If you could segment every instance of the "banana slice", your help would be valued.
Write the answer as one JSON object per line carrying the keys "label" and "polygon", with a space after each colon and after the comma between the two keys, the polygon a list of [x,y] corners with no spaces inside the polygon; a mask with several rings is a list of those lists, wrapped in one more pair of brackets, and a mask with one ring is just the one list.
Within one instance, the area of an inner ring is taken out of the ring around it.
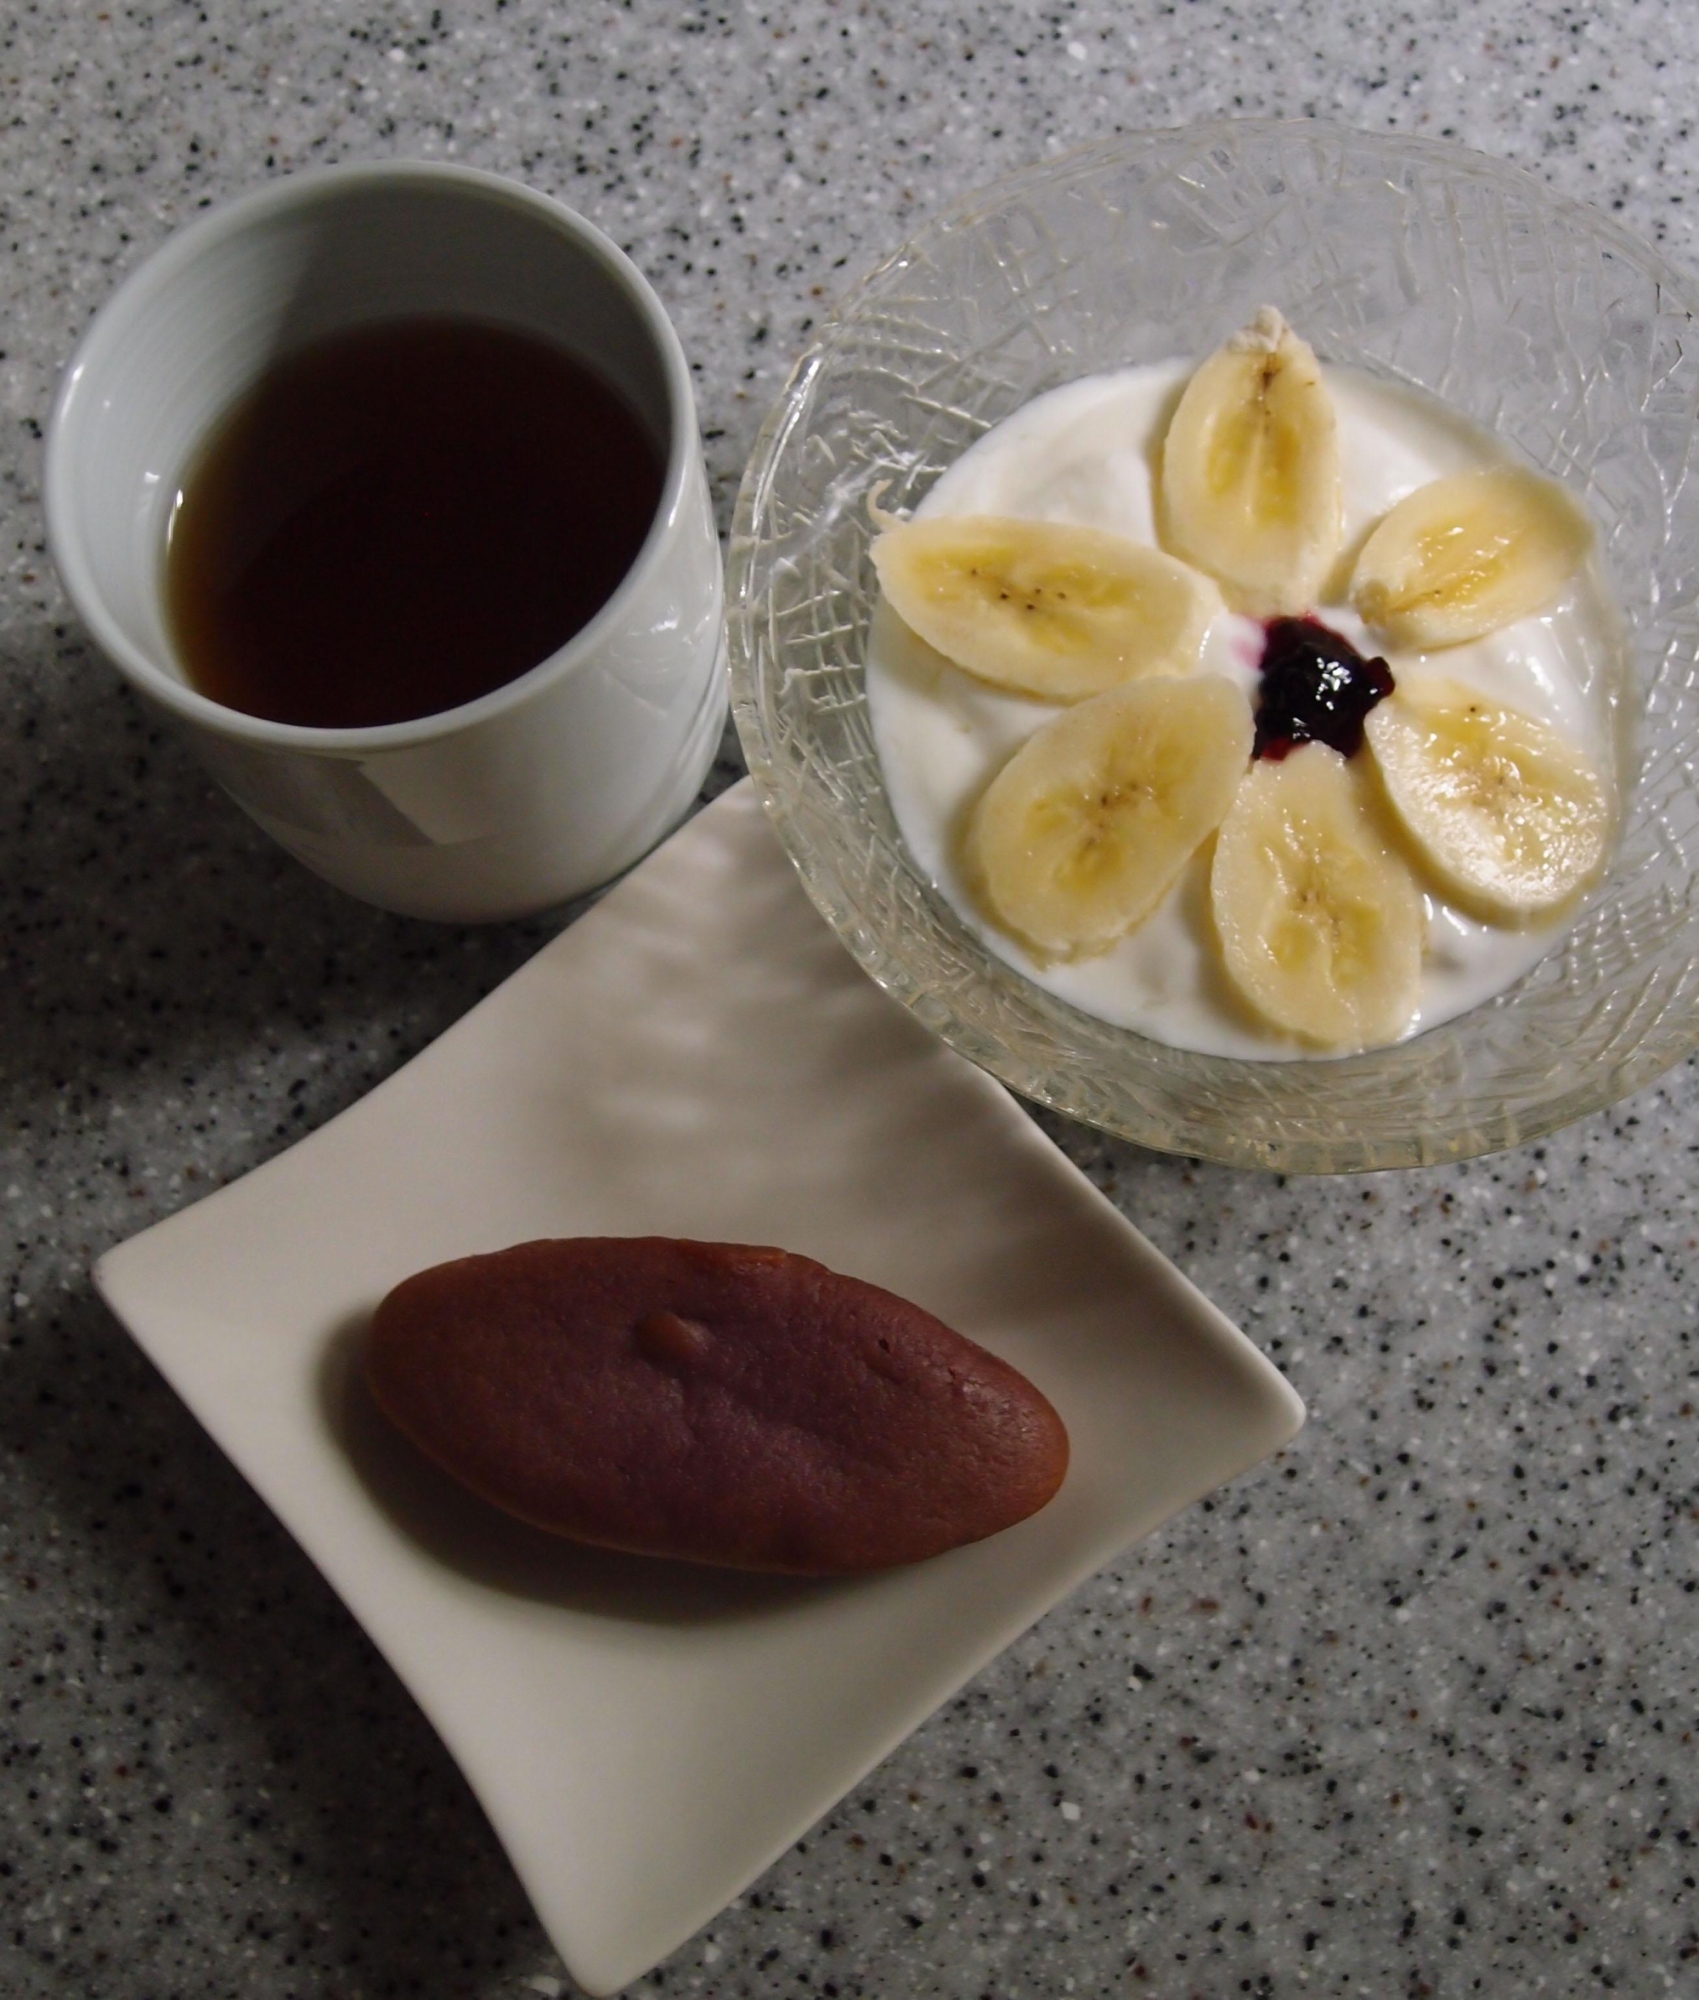
{"label": "banana slice", "polygon": [[1421,487],[1392,509],[1369,536],[1358,558],[1351,585],[1351,599],[1362,618],[1394,644],[1420,648],[1442,647],[1480,637],[1543,608],[1560,593],[1588,553],[1592,532],[1585,515],[1562,486],[1521,468],[1504,466],[1452,476]]}
{"label": "banana slice", "polygon": [[1248,700],[1230,680],[1213,676],[1150,678],[1095,697],[1036,730],[992,781],[971,815],[964,844],[969,873],[994,920],[1048,960],[1099,954],[1156,909],[1193,851],[1226,815],[1249,758],[1253,724]]}
{"label": "banana slice", "polygon": [[1409,867],[1381,841],[1359,775],[1340,755],[1314,742],[1278,762],[1260,761],[1247,776],[1219,833],[1211,872],[1211,902],[1227,973],[1240,992],[1266,1020],[1320,1047],[1346,1052],[1393,1042],[1407,1027],[1417,1006],[1425,928],[1424,901]]}
{"label": "banana slice", "polygon": [[1609,792],[1598,771],[1576,747],[1541,721],[1488,700],[1455,679],[1408,679],[1367,718],[1366,734],[1393,806],[1422,860],[1450,900],[1489,923],[1518,924],[1552,911],[1597,873],[1608,851],[1614,816]]}
{"label": "banana slice", "polygon": [[1082,699],[1148,674],[1186,672],[1196,665],[1206,630],[1222,604],[1209,579],[1159,551],[1098,530],[1029,520],[984,516],[924,518],[890,527],[875,540],[871,553],[884,595],[910,629],[956,664],[991,683],[1061,702]]}
{"label": "banana slice", "polygon": [[1174,551],[1223,583],[1234,608],[1258,616],[1298,613],[1312,607],[1343,543],[1343,520],[1336,418],[1314,353],[1273,308],[1265,306],[1255,320],[1197,368],[1180,399],[1163,445],[1160,485],[1163,540]]}

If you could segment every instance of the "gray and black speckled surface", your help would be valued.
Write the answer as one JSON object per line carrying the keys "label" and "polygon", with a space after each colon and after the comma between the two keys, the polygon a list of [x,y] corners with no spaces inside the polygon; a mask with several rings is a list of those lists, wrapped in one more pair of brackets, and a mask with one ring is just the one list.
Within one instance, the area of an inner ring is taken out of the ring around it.
{"label": "gray and black speckled surface", "polygon": [[[294,8],[158,4],[0,9],[0,1072],[7,1100],[0,1182],[0,1990],[13,1997],[511,1995],[563,1993],[562,1975],[464,1784],[355,1625],[93,1298],[87,1268],[100,1249],[272,1154],[395,1068],[537,947],[544,926],[465,933],[405,923],[350,904],[272,851],[93,660],[44,562],[38,498],[41,426],[62,359],[113,282],[200,205],[292,167],[361,156],[446,155],[532,180],[600,221],[655,279],[693,357],[722,519],[760,417],[823,304],[935,206],[1010,167],[1104,132],[1227,112],[1309,114],[1454,138],[1522,164],[1699,266],[1699,15],[1682,0],[1486,0],[1476,7],[1164,5],[472,5]],[[1313,1412],[1294,1448],[1115,1565],[1014,1648],[641,1990],[844,1996],[1683,1994],[1699,1992],[1698,1346],[1693,1342],[1699,1082],[1690,1064],[1633,1101],[1534,1148],[1452,1170],[1308,1184],[1185,1166],[1051,1123],[1058,1142],[1288,1370]]]}

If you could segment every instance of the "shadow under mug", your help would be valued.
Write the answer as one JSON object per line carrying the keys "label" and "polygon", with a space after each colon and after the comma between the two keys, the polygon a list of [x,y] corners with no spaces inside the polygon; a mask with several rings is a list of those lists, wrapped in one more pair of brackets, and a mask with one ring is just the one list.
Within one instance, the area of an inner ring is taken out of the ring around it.
{"label": "shadow under mug", "polygon": [[[51,552],[73,603],[100,646],[142,695],[181,728],[218,783],[267,833],[321,876],[371,903],[410,915],[469,922],[534,914],[611,879],[653,846],[686,811],[718,746],[726,708],[721,568],[686,358],[657,298],[630,260],[587,222],[553,200],[495,175],[427,162],[335,167],[280,181],[217,209],[172,239],[125,282],[96,318],[64,375],[47,440],[46,506]],[[616,388],[656,438],[666,467],[660,504],[638,556],[609,601],[566,645],[524,675],[454,710],[392,725],[330,730],[274,723],[217,704],[188,685],[167,626],[164,585],[167,525],[187,468],[214,425],[279,357],[350,326],[414,316],[466,316],[538,335],[581,359]]]}

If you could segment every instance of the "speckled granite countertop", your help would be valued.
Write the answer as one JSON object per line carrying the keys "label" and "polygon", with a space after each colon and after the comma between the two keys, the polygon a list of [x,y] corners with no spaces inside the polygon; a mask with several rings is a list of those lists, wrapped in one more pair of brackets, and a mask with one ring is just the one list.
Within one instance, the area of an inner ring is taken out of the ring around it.
{"label": "speckled granite countertop", "polygon": [[[458,933],[373,914],[314,882],[243,821],[91,655],[45,564],[38,501],[41,427],[59,364],[117,277],[206,202],[297,166],[372,155],[454,156],[560,193],[626,244],[662,291],[694,360],[722,520],[758,421],[822,305],[936,205],[1005,169],[1104,132],[1227,112],[1309,114],[1454,138],[1519,162],[1699,265],[1699,15],[1682,0],[1506,0],[1422,14],[1393,5],[917,5],[401,4],[372,9],[73,4],[0,9],[0,705],[0,1069],[6,1093],[0,1428],[0,1989],[10,1996],[552,1995],[566,1986],[471,1794],[357,1627],[95,1300],[87,1271],[99,1250],[255,1164],[363,1093],[537,948],[542,926]],[[1187,1167],[1052,1124],[1059,1143],[1290,1373],[1313,1413],[1296,1446],[1107,1571],[1017,1645],[641,1990],[847,1996],[1699,1993],[1699,1603],[1695,1597],[1699,1080],[1691,1067],[1547,1144],[1457,1169],[1311,1184]]]}

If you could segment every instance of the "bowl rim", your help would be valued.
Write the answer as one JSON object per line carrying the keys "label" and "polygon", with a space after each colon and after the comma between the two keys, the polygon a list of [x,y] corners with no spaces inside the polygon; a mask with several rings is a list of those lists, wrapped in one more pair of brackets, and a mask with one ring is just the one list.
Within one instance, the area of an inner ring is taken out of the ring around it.
{"label": "bowl rim", "polygon": [[[756,517],[790,435],[805,416],[808,386],[851,332],[857,314],[892,271],[918,256],[929,237],[979,223],[1034,185],[1179,141],[1200,151],[1216,143],[1286,139],[1366,147],[1452,173],[1479,175],[1522,193],[1552,218],[1573,224],[1651,279],[1675,310],[1699,321],[1699,282],[1600,209],[1553,189],[1526,168],[1458,143],[1307,118],[1222,118],[1121,132],[1033,161],[968,192],[924,219],[896,249],[878,258],[835,300],[794,364],[758,431],[740,482],[727,556],[727,628],[733,716],[751,780],[811,902],[868,977],[950,1046],[1029,1102],[1155,1152],[1244,1169],[1311,1175],[1390,1171],[1460,1162],[1534,1142],[1651,1084],[1699,1044],[1699,1013],[1690,1020],[1685,1047],[1636,1048],[1618,1061],[1581,1068],[1575,1083],[1532,1106],[1485,1108],[1445,1130],[1413,1129],[1400,1135],[1242,1136],[1225,1123],[1183,1133],[1137,1119],[1107,1120],[1053,1073],[1040,1077],[1001,1044],[937,1006],[923,1011],[884,962],[902,954],[862,922],[846,921],[824,879],[827,870],[801,827],[777,760],[770,754],[761,698],[760,592],[755,589]],[[1265,1062],[1185,1051],[1187,1057],[1235,1071],[1269,1067]],[[926,880],[901,843],[903,858],[918,880]]]}

